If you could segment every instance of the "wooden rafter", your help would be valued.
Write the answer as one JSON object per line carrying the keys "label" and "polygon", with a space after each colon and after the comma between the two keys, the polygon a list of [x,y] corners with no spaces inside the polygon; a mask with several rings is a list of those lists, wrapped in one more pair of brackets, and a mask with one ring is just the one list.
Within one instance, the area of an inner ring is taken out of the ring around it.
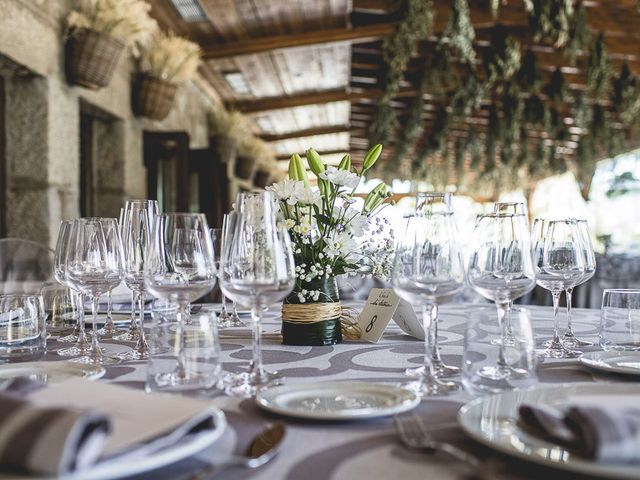
{"label": "wooden rafter", "polygon": [[[318,154],[322,156],[323,155],[329,155],[342,154],[347,153],[347,150],[343,149],[334,149],[336,150],[319,151]],[[291,155],[279,155],[275,158],[280,161],[288,160],[289,159]],[[305,152],[299,152],[301,154]]]}
{"label": "wooden rafter", "polygon": [[351,126],[343,124],[341,125],[334,125],[310,128],[302,130],[293,131],[277,134],[263,134],[259,135],[261,139],[267,142],[276,142],[296,138],[301,138],[320,135],[335,134],[349,131],[350,127]]}

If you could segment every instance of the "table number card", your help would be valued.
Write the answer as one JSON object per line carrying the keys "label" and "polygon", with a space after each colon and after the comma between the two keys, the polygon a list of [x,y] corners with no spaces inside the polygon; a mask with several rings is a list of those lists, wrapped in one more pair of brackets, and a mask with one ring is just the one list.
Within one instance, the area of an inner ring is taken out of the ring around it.
{"label": "table number card", "polygon": [[387,289],[373,288],[362,311],[359,316],[357,323],[361,331],[361,335],[360,340],[377,343],[381,337],[388,323],[393,319],[407,333],[418,338],[423,333],[419,322],[410,304],[401,298],[391,289]]}

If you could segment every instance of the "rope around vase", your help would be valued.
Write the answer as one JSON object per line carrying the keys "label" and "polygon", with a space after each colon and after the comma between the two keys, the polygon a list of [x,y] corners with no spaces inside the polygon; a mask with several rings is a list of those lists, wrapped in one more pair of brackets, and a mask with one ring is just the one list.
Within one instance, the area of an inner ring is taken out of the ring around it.
{"label": "rope around vase", "polygon": [[356,310],[349,308],[343,308],[340,302],[329,302],[325,303],[289,304],[282,304],[282,317],[284,321],[297,324],[310,324],[340,317],[341,330],[344,337],[351,340],[356,340],[360,338],[361,332],[355,320],[354,321]]}

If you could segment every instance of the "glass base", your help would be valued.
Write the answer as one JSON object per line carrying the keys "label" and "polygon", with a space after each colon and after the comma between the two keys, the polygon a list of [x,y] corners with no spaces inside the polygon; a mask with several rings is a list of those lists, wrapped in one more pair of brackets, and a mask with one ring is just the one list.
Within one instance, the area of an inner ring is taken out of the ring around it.
{"label": "glass base", "polygon": [[107,323],[104,327],[100,328],[97,332],[98,335],[103,338],[113,338],[116,336],[120,336],[118,335],[122,333],[122,330],[118,329],[113,323]]}
{"label": "glass base", "polygon": [[[436,378],[447,377],[458,375],[460,372],[460,368],[453,366],[447,365],[441,360],[432,360],[433,372]],[[405,375],[413,378],[418,377],[424,376],[426,372],[426,368],[423,366],[419,367],[405,369]]]}
{"label": "glass base", "polygon": [[76,341],[77,343],[73,346],[57,350],[57,355],[65,357],[74,357],[83,356],[87,354],[91,351],[91,345],[86,339],[82,342],[78,343],[77,339]]}
{"label": "glass base", "polygon": [[141,350],[137,349],[133,349],[126,352],[122,353],[117,356],[120,360],[127,361],[145,360],[149,358],[150,353],[148,348],[146,348]]}
{"label": "glass base", "polygon": [[74,343],[78,341],[79,337],[77,334],[73,333],[70,334],[62,337],[57,338],[58,342],[67,343]]}
{"label": "glass base", "polygon": [[544,349],[536,350],[536,355],[541,356],[545,358],[562,359],[567,358],[578,358],[582,356],[583,352],[576,350],[572,350],[567,348],[563,345],[553,344],[555,343],[551,342],[548,347]]}
{"label": "glass base", "polygon": [[424,376],[417,381],[402,385],[404,388],[409,390],[421,397],[430,397],[447,395],[455,392],[460,389],[460,384],[455,382],[440,380],[436,378],[424,377]]}
{"label": "glass base", "polygon": [[270,372],[263,370],[260,372],[245,372],[237,374],[228,373],[223,376],[224,392],[230,396],[248,398],[255,396],[260,389],[270,386],[281,384],[282,378],[278,372]]}
{"label": "glass base", "polygon": [[147,379],[146,391],[156,391],[173,393],[196,392],[217,389],[219,383],[219,379],[214,379],[210,372],[190,372],[186,374],[176,369],[174,372],[168,372],[158,373]]}
{"label": "glass base", "polygon": [[109,357],[102,354],[93,355],[95,354],[90,354],[68,360],[74,363],[78,363],[91,365],[104,366],[119,364],[120,362],[119,358]]}
{"label": "glass base", "polygon": [[578,347],[592,346],[593,342],[583,340],[579,339],[571,332],[565,332],[562,338],[562,342],[565,347],[572,349]]}
{"label": "glass base", "polygon": [[139,334],[137,330],[131,331],[133,330],[128,330],[128,331],[120,335],[119,335],[112,337],[113,340],[123,342],[137,342],[139,338]]}

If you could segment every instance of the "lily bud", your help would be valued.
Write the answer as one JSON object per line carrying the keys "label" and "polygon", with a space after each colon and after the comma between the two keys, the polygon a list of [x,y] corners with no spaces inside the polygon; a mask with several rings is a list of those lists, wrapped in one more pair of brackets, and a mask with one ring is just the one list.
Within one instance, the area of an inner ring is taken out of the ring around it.
{"label": "lily bud", "polygon": [[293,154],[290,161],[289,168],[289,175],[290,179],[304,182],[305,187],[309,187],[310,185],[307,173],[302,161],[301,157],[297,154]]}
{"label": "lily bud", "polygon": [[288,167],[288,175],[290,180],[299,180],[297,177],[296,160],[296,156],[298,160],[300,158],[298,154],[293,154],[290,159]]}
{"label": "lily bud", "polygon": [[311,171],[317,176],[321,173],[325,171],[325,166],[320,156],[313,148],[309,148],[306,153],[307,162]]}
{"label": "lily bud", "polygon": [[349,154],[345,154],[339,164],[338,169],[349,171],[351,166],[351,158]]}
{"label": "lily bud", "polygon": [[382,204],[388,196],[389,188],[385,183],[381,183],[372,190],[370,192],[367,196],[364,203],[363,212],[367,213],[372,211]]}
{"label": "lily bud", "polygon": [[379,157],[381,153],[382,149],[382,144],[377,144],[369,150],[365,156],[363,162],[363,172],[367,171],[375,164]]}

